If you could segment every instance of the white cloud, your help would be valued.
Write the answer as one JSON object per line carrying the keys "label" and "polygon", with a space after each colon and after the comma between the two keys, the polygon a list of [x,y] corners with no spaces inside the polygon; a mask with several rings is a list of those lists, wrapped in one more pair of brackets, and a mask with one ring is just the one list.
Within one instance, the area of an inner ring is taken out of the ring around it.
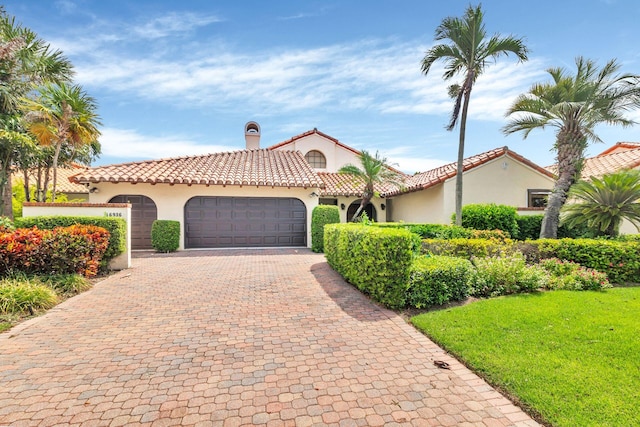
{"label": "white cloud", "polygon": [[217,152],[236,151],[238,147],[215,145],[199,144],[189,139],[179,135],[165,136],[160,137],[141,134],[133,130],[109,128],[103,128],[100,140],[102,147],[104,156],[122,159],[152,159],[190,155],[204,154]]}
{"label": "white cloud", "polygon": [[178,13],[174,12],[160,17],[156,18],[141,25],[133,28],[133,33],[139,37],[147,39],[156,39],[166,37],[173,34],[186,33],[191,31],[197,28],[206,26],[212,23],[221,22],[221,19],[213,15],[204,16],[193,13]]}

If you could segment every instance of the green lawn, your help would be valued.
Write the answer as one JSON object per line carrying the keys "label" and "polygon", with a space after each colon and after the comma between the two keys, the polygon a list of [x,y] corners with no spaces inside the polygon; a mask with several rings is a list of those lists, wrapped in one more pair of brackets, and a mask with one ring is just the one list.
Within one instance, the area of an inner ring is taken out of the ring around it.
{"label": "green lawn", "polygon": [[464,306],[422,314],[412,318],[412,323],[490,382],[518,399],[555,426],[625,426],[640,425],[640,296],[640,288],[616,288],[601,292],[582,292],[556,291],[483,300]]}

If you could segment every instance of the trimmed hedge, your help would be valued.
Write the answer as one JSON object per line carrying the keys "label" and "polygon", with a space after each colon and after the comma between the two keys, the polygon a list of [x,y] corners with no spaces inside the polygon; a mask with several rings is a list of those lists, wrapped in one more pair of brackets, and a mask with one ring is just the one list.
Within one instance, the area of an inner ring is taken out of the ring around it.
{"label": "trimmed hedge", "polygon": [[65,227],[77,224],[86,225],[92,225],[106,229],[110,233],[109,244],[101,262],[101,268],[107,268],[110,260],[123,253],[126,249],[126,237],[127,229],[125,220],[121,218],[102,217],[62,216],[38,216],[36,217],[28,217],[16,218],[14,222],[17,228],[31,228],[35,226],[40,229],[52,229],[56,227]]}
{"label": "trimmed hedge", "polygon": [[556,258],[577,263],[585,267],[591,268],[606,274],[611,282],[621,284],[631,282],[640,284],[640,242],[627,242],[611,240],[589,239],[541,239],[527,242],[521,246],[522,252],[526,254],[529,261],[537,262],[541,259],[548,258]]}
{"label": "trimmed hedge", "polygon": [[21,228],[11,231],[0,232],[0,274],[4,275],[12,271],[20,271],[31,274],[64,274],[77,273],[88,277],[96,275],[102,259],[109,243],[109,232],[105,229],[100,227],[79,225],[74,225],[67,227],[57,227],[52,230],[41,230],[36,227],[27,229]]}
{"label": "trimmed hedge", "polygon": [[[463,206],[462,211],[462,226],[466,228],[481,230],[501,230],[508,234],[508,237],[514,237],[518,235],[517,208],[505,205],[499,205],[492,203],[490,204],[471,204]],[[455,220],[455,213],[451,219]]]}
{"label": "trimmed hedge", "polygon": [[424,239],[422,242],[422,253],[427,254],[467,258],[476,257],[498,256],[506,254],[513,253],[515,250],[512,239],[506,239],[502,240],[496,239],[472,238],[458,238],[449,240],[439,239]]}
{"label": "trimmed hedge", "polygon": [[[543,218],[543,214],[538,214],[534,215],[518,215],[516,219],[518,223],[519,231],[517,236],[514,236],[519,240],[535,240],[539,238]],[[576,239],[581,238],[593,238],[598,236],[598,230],[589,229],[585,224],[571,228],[561,224],[558,229],[558,238],[572,238]]]}
{"label": "trimmed hedge", "polygon": [[407,298],[407,305],[416,308],[421,308],[431,305],[439,305],[454,301],[464,300],[468,295],[474,275],[474,268],[470,261],[459,258],[443,256],[418,257],[411,266],[410,281]]}
{"label": "trimmed hedge", "polygon": [[317,205],[312,212],[311,232],[312,246],[312,251],[320,253],[324,251],[324,226],[327,224],[340,223],[340,216],[338,207],[331,205]]}
{"label": "trimmed hedge", "polygon": [[180,222],[173,220],[156,220],[152,223],[151,236],[151,243],[153,248],[158,252],[174,252],[179,248],[180,238]]}
{"label": "trimmed hedge", "polygon": [[328,263],[349,282],[362,291],[370,295],[375,300],[391,308],[400,308],[405,307],[410,269],[414,257],[414,253],[419,246],[419,238],[407,230],[397,229],[387,229],[357,224],[327,224],[324,230],[324,247]]}
{"label": "trimmed hedge", "polygon": [[423,239],[441,239],[464,238],[472,237],[472,230],[466,229],[466,228],[454,225],[434,224],[410,223],[396,222],[390,223],[374,223],[373,226],[384,228],[396,228],[405,229],[419,236]]}

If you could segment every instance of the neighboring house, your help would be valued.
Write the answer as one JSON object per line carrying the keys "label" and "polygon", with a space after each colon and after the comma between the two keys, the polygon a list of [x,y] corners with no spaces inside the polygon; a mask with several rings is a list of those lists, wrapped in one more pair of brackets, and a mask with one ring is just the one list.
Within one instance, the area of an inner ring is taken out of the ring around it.
{"label": "neighboring house", "polygon": [[[74,165],[70,167],[59,167],[57,173],[57,193],[66,195],[68,201],[89,201],[89,189],[87,185],[77,183],[70,180],[70,178],[87,169],[87,167],[78,165]],[[15,172],[12,176],[12,184],[15,185],[19,183],[24,186],[24,180],[25,180],[23,172]],[[28,176],[30,185],[35,185],[37,179],[36,172],[30,172]],[[52,190],[53,171],[50,169],[49,176],[49,180],[48,191]]]}
{"label": "neighboring house", "polygon": [[[260,148],[260,126],[252,121],[245,125],[246,150],[127,163],[91,168],[72,177],[73,182],[88,186],[90,201],[95,203],[128,202],[132,204],[132,249],[150,249],[150,228],[155,219],[177,220],[181,223],[183,232],[180,248],[310,246],[311,212],[317,204],[332,204],[339,207],[342,222],[347,222],[360,203],[362,186],[350,176],[336,173],[345,164],[359,165],[359,151],[315,129],[264,149]],[[516,206],[524,210],[537,209],[553,186],[554,174],[504,147],[465,159],[464,203],[501,203]],[[452,164],[411,176],[398,172],[405,184],[401,187],[388,186],[375,189],[381,197],[375,197],[365,211],[378,222],[393,221],[449,223],[455,206],[454,195],[456,164]]]}
{"label": "neighboring house", "polygon": [[[581,180],[588,180],[593,177],[599,177],[624,169],[640,169],[640,143],[628,142],[618,142],[601,153],[593,157],[585,159],[581,175]],[[624,234],[634,234],[639,232],[634,225],[625,220],[621,225],[620,232]],[[547,168],[554,174],[558,166],[554,165]]]}

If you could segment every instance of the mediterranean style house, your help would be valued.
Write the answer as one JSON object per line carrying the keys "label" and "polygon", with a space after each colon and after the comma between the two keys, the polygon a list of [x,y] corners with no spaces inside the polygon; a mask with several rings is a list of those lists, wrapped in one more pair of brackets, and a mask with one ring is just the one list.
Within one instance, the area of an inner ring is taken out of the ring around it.
{"label": "mediterranean style house", "polygon": [[[342,222],[346,222],[359,206],[362,186],[350,176],[336,173],[345,164],[359,165],[359,151],[316,129],[311,130],[266,148],[260,147],[261,129],[257,122],[248,122],[244,128],[246,149],[237,151],[117,164],[86,169],[70,178],[74,183],[83,185],[88,189],[90,203],[130,203],[132,207],[132,249],[151,249],[150,234],[151,224],[157,219],[180,221],[182,231],[180,249],[241,247],[310,246],[311,211],[319,204],[331,204],[339,207]],[[464,159],[464,204],[479,203],[495,203],[516,206],[523,213],[541,213],[545,198],[554,184],[554,172],[537,165],[507,148],[502,147]],[[454,195],[456,162],[435,169],[409,176],[397,171],[404,185],[376,188],[378,194],[365,209],[369,217],[379,222],[395,221],[441,223],[450,223],[455,207]]]}

